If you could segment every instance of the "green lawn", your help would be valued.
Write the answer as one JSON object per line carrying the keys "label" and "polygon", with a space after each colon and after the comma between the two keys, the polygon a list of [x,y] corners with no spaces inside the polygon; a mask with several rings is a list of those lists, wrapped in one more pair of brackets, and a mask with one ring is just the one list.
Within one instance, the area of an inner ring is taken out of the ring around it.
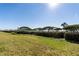
{"label": "green lawn", "polygon": [[17,56],[18,55],[23,56],[27,56],[31,55],[36,56],[36,55],[41,56],[52,56],[50,55],[57,56],[63,56],[67,55],[69,56],[72,55],[70,56],[74,55],[77,56],[75,55],[79,55],[79,44],[72,43],[68,42],[63,39],[59,39],[51,38],[44,37],[32,35],[25,35],[27,34],[24,35],[20,34],[16,34],[14,35],[10,33],[8,33],[0,32],[0,55],[3,56],[7,56],[5,55],[9,56],[8,55],[14,56],[12,55]]}

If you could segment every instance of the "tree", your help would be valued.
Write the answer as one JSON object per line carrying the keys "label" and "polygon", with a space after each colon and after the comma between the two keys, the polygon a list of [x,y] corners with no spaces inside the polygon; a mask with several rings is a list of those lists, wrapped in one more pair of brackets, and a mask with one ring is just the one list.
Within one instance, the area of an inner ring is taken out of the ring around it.
{"label": "tree", "polygon": [[42,31],[42,28],[35,28],[32,30],[38,31]]}
{"label": "tree", "polygon": [[55,28],[54,30],[58,31],[63,29],[59,28]]}
{"label": "tree", "polygon": [[52,30],[56,27],[47,26],[42,29],[44,30],[48,30],[48,33],[51,29]]}
{"label": "tree", "polygon": [[23,30],[23,31],[27,30],[31,30],[31,28],[24,26],[20,27],[19,26],[18,30]]}
{"label": "tree", "polygon": [[69,25],[65,22],[60,25],[64,27],[67,26]]}
{"label": "tree", "polygon": [[79,24],[74,24],[76,25],[69,25],[63,28],[66,30],[73,32],[79,32]]}

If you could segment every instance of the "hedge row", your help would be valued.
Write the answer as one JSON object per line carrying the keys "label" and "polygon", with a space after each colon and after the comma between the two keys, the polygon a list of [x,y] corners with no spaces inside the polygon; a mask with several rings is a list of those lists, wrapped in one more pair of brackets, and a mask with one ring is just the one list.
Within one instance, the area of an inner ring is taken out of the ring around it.
{"label": "hedge row", "polygon": [[40,36],[50,37],[59,38],[64,38],[64,32],[31,32],[27,31],[29,32],[23,31],[16,31],[17,34],[32,34]]}
{"label": "hedge row", "polygon": [[[16,33],[16,34],[33,34],[33,35],[38,35],[38,36],[45,36],[45,37],[64,38],[64,32],[36,32],[36,31],[34,32],[34,31],[20,31],[20,30],[17,31],[17,30],[16,31],[3,31],[8,33],[12,33],[13,34]],[[13,32],[15,32],[13,33]]]}
{"label": "hedge row", "polygon": [[35,32],[34,34],[36,35],[48,37],[60,38],[64,38],[64,32]]}
{"label": "hedge row", "polygon": [[65,38],[65,40],[72,42],[79,42],[79,33],[75,32],[64,32],[66,33],[62,32],[40,32],[28,31],[19,31],[15,30],[17,31],[4,31],[2,32],[6,32],[14,34],[16,33],[17,34],[31,34],[35,35],[48,37],[61,38]]}
{"label": "hedge row", "polygon": [[72,42],[77,42],[78,44],[79,40],[79,33],[77,32],[64,32],[66,33],[62,32],[35,32],[23,31],[16,31],[17,34],[31,34],[35,35],[48,37],[61,38],[65,38],[65,40]]}
{"label": "hedge row", "polygon": [[79,42],[79,33],[77,32],[78,33],[74,32],[66,32],[64,37],[66,37],[64,38],[68,41],[75,42]]}

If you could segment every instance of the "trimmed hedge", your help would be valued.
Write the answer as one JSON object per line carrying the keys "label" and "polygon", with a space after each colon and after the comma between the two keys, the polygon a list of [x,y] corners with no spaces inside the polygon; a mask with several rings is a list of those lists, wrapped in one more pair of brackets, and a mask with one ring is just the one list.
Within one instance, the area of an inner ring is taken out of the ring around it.
{"label": "trimmed hedge", "polygon": [[65,36],[65,40],[72,42],[79,42],[79,33],[73,32],[66,32],[64,38]]}
{"label": "trimmed hedge", "polygon": [[60,38],[64,38],[64,32],[41,32],[39,33],[38,31],[37,35],[42,36],[49,37]]}
{"label": "trimmed hedge", "polygon": [[11,31],[2,31],[5,32],[15,34],[15,33],[18,34],[31,34],[40,36],[49,37],[60,38],[64,38],[64,32],[41,32],[31,31],[27,31],[17,30],[13,31],[9,30]]}
{"label": "trimmed hedge", "polygon": [[31,34],[40,36],[49,37],[60,38],[64,38],[64,32],[32,32],[20,31],[15,32],[18,34]]}

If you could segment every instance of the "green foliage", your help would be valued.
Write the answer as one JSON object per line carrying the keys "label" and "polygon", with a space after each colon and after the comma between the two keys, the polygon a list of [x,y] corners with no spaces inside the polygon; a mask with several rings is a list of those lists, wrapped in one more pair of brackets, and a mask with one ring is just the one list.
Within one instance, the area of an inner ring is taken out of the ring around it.
{"label": "green foliage", "polygon": [[27,30],[31,30],[31,28],[24,26],[20,27],[16,30],[23,30],[23,31]]}
{"label": "green foliage", "polygon": [[63,28],[66,30],[73,31],[78,31],[79,29],[79,24],[75,24],[77,25],[69,25]]}
{"label": "green foliage", "polygon": [[[45,36],[45,37],[64,38],[64,32],[59,32],[58,30],[61,30],[61,28],[51,27],[51,26],[48,26],[43,28],[35,28],[35,29],[32,29],[28,27],[23,26],[23,27],[19,27],[17,30],[6,30],[2,32],[12,33],[12,34],[15,34],[16,33],[16,34],[33,34],[33,35],[38,35],[38,36]],[[55,32],[52,31],[50,32],[49,30],[54,30],[54,29],[56,30]],[[43,31],[43,30],[48,30],[48,31]],[[38,30],[37,32],[36,30]],[[16,32],[14,33],[14,32]],[[57,32],[56,31],[57,31]]]}
{"label": "green foliage", "polygon": [[36,35],[48,37],[60,38],[64,38],[64,32],[35,32],[34,34]]}
{"label": "green foliage", "polygon": [[68,41],[72,42],[79,43],[79,33],[73,32],[66,32],[65,35],[65,39]]}
{"label": "green foliage", "polygon": [[67,26],[69,25],[65,22],[60,25],[64,27]]}
{"label": "green foliage", "polygon": [[42,29],[49,29],[47,30],[53,29],[56,27],[47,26]]}
{"label": "green foliage", "polygon": [[68,31],[65,33],[65,39],[68,41],[72,42],[79,43],[79,24],[74,24],[76,25],[69,25],[63,28],[66,30]]}

